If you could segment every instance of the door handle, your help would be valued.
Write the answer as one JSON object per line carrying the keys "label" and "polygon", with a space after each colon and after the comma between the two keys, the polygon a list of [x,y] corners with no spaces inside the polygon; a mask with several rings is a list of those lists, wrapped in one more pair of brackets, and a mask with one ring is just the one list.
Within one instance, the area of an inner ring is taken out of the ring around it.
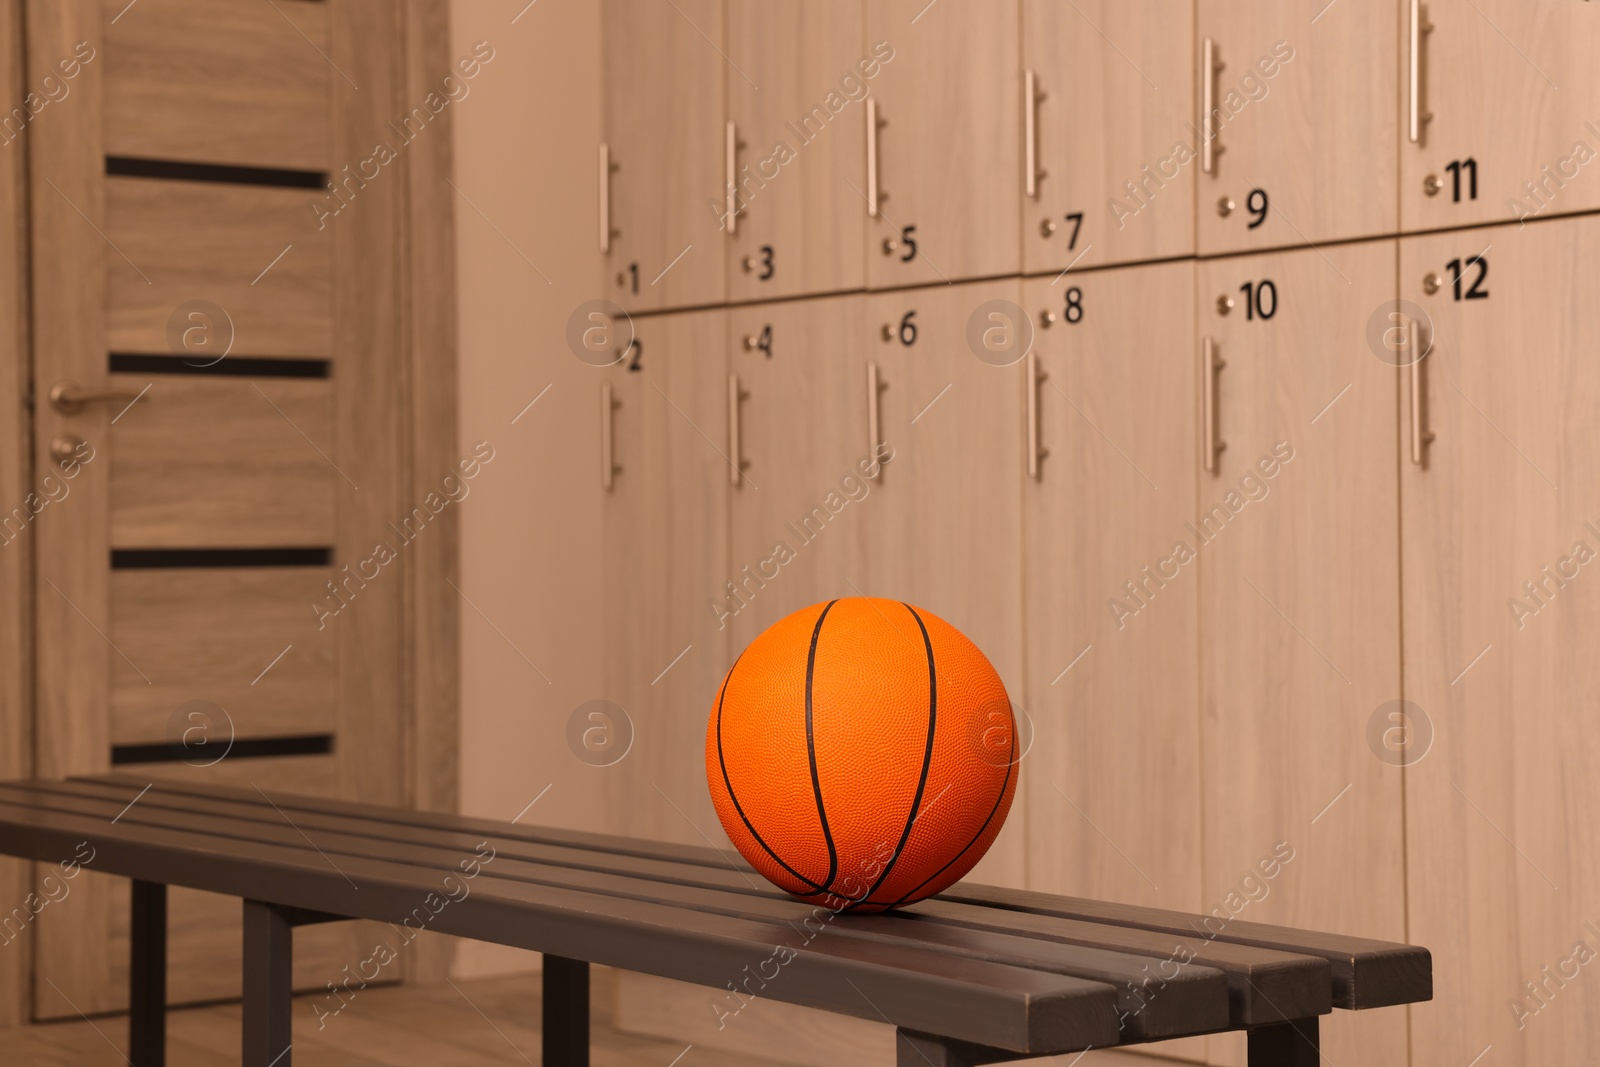
{"label": "door handle", "polygon": [[1041,462],[1049,453],[1041,447],[1039,408],[1039,385],[1049,377],[1037,367],[1037,353],[1029,351],[1026,357],[1026,423],[1027,445],[1027,476],[1032,479],[1039,479]]}
{"label": "door handle", "polygon": [[602,425],[601,458],[602,467],[601,478],[602,489],[608,492],[613,489],[615,475],[622,473],[622,468],[615,463],[613,422],[615,410],[621,406],[621,402],[614,399],[612,386],[609,381],[603,381],[601,387],[601,421]]}
{"label": "door handle", "polygon": [[609,145],[605,142],[600,142],[598,152],[599,251],[604,254],[609,253],[612,239],[616,234],[612,231],[610,196],[610,180],[614,167],[610,160]]}
{"label": "door handle", "polygon": [[[877,457],[879,449],[882,443],[880,402],[882,389],[887,388],[887,383],[881,380],[878,362],[870,360],[867,365],[867,403],[869,444],[868,455],[869,461]],[[877,480],[881,474],[881,463],[876,468],[878,473],[865,476],[870,480]]]}
{"label": "door handle", "polygon": [[1223,150],[1221,146],[1214,143],[1216,135],[1213,125],[1216,111],[1215,97],[1217,74],[1226,66],[1218,58],[1218,52],[1214,38],[1207,36],[1203,40],[1202,78],[1201,168],[1205,174],[1215,174],[1215,155]]}
{"label": "door handle", "polygon": [[1219,428],[1217,410],[1217,375],[1226,364],[1218,355],[1218,346],[1213,338],[1205,337],[1202,348],[1203,418],[1204,445],[1203,449],[1204,469],[1207,473],[1216,474],[1219,469],[1218,455],[1226,448],[1226,442],[1218,438]]}
{"label": "door handle", "polygon": [[1411,387],[1411,458],[1414,465],[1425,468],[1427,464],[1427,447],[1437,436],[1427,428],[1426,380],[1422,365],[1428,353],[1421,349],[1422,336],[1420,323],[1413,321],[1408,329],[1408,344],[1412,358],[1410,363]]}
{"label": "door handle", "polygon": [[879,205],[882,198],[879,187],[878,142],[878,131],[882,126],[887,125],[886,121],[879,118],[876,98],[869,96],[866,102],[866,120],[867,212],[869,218],[878,218],[880,211]]}
{"label": "door handle", "polygon": [[1420,143],[1423,125],[1433,117],[1422,110],[1423,81],[1421,75],[1421,67],[1423,59],[1423,37],[1434,28],[1427,21],[1426,10],[1420,0],[1410,0],[1409,49],[1409,138],[1412,143]]}
{"label": "door handle", "polygon": [[739,377],[736,373],[729,375],[728,388],[728,420],[730,468],[730,485],[737,488],[742,482],[742,472],[746,465],[741,453],[740,410],[741,402],[748,394],[741,390]]}
{"label": "door handle", "polygon": [[1046,94],[1039,91],[1037,73],[1029,68],[1025,73],[1024,84],[1025,193],[1028,198],[1037,198],[1039,181],[1047,175],[1038,169],[1038,105],[1046,99]]}
{"label": "door handle", "polygon": [[737,155],[740,144],[738,137],[736,124],[732,119],[726,122],[725,137],[725,170],[726,186],[725,201],[726,233],[730,236],[737,234],[737,222],[739,211],[737,192]]}
{"label": "door handle", "polygon": [[87,405],[93,403],[131,403],[142,394],[116,390],[95,390],[86,388],[70,381],[62,381],[54,385],[49,392],[49,399],[53,407],[59,412],[65,414],[74,414],[80,412]]}

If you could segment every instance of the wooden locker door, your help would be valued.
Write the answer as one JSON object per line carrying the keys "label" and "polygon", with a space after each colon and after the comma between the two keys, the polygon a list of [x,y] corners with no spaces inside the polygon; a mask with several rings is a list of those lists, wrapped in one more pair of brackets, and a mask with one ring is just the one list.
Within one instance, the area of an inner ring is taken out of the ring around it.
{"label": "wooden locker door", "polygon": [[604,133],[598,163],[603,295],[631,311],[715,304],[726,299],[725,274],[725,79],[751,76],[733,69],[723,55],[724,26],[722,0],[603,0],[602,12]]}
{"label": "wooden locker door", "polygon": [[864,97],[884,68],[863,42],[862,0],[766,0],[728,4],[727,49],[731,65],[749,73],[754,83],[729,70],[728,109],[736,152],[733,231],[725,242],[729,299],[736,301],[858,289],[864,286],[865,203],[840,176],[862,174],[865,146],[859,130]]}
{"label": "wooden locker door", "polygon": [[[728,579],[727,512],[734,455],[729,439],[729,383],[725,350],[726,313],[717,311],[663,315],[634,319],[635,342],[618,363],[603,372],[615,404],[608,413],[602,408],[601,434],[610,433],[616,468],[603,506],[606,696],[624,712],[602,709],[614,722],[595,721],[597,743],[584,758],[608,774],[606,826],[614,833],[728,848],[705,785],[704,748],[707,718],[727,664],[727,632],[718,609]],[[632,746],[607,753],[612,728],[625,730]]]}
{"label": "wooden locker door", "polygon": [[[401,323],[404,177],[364,184],[352,209],[322,185],[338,160],[366,158],[406,91],[387,42],[403,40],[402,12],[354,2],[254,4],[152,0],[137,5],[79,0],[28,5],[30,68],[54,72],[78,48],[71,103],[30,130],[35,480],[70,488],[34,522],[38,775],[49,778],[119,769],[133,774],[405,803],[402,603],[409,594],[397,559],[410,539],[390,522],[422,526],[403,497],[405,328]],[[127,1002],[128,882],[97,873],[90,862],[66,901],[38,916],[33,1011],[42,1018],[121,1010]],[[171,894],[168,999],[177,1004],[239,995],[239,902],[180,888]],[[390,933],[385,928],[332,923],[296,937],[296,988],[322,989]],[[331,64],[366,88],[358,96]]]}
{"label": "wooden locker door", "polygon": [[879,128],[868,129],[873,111],[865,108],[860,119],[870,149],[865,174],[841,176],[878,207],[867,228],[867,282],[872,289],[1017,273],[1021,260],[1017,230],[1020,190],[1021,134],[1018,4],[978,0],[867,0],[867,42],[870,49],[884,48],[885,63],[869,97]]}
{"label": "wooden locker door", "polygon": [[1066,6],[1049,0],[1022,0],[1023,108],[1029,108],[1026,75],[1035,77],[1032,121],[1036,130],[1035,181],[1031,192],[1027,181],[1027,124],[1031,117],[1024,111],[1023,220],[1024,270],[1032,273],[1194,254],[1195,169],[1193,161],[1194,84],[1193,7],[1191,0],[1100,0]]}
{"label": "wooden locker door", "polygon": [[[1200,263],[1197,292],[1202,458],[1206,433],[1204,358],[1214,344],[1215,436],[1227,444],[1217,455],[1215,473],[1201,472],[1196,515],[1185,539],[1198,557],[1206,911],[1220,915],[1404,942],[1400,774],[1367,747],[1368,723],[1399,691],[1397,459],[1393,443],[1397,398],[1396,369],[1368,346],[1369,323],[1393,307],[1395,244],[1381,241]],[[1407,1057],[1404,1012],[1325,1018],[1322,1045],[1332,1063],[1398,1063]],[[1213,1038],[1213,1057],[1242,1064],[1242,1036]]]}
{"label": "wooden locker door", "polygon": [[852,296],[736,308],[728,312],[730,365],[743,390],[740,421],[745,477],[731,497],[730,576],[735,589],[719,588],[714,594],[724,611],[733,658],[772,623],[809,605],[854,593],[848,582],[861,580],[866,524],[877,504],[877,482],[862,473],[863,461],[871,472],[866,377],[855,354],[861,346],[864,297]]}
{"label": "wooden locker door", "polygon": [[[1418,710],[1410,724],[1417,744],[1406,772],[1410,939],[1435,953],[1435,998],[1412,1009],[1415,1063],[1468,1062],[1493,1044],[1488,1060],[1510,1065],[1586,1062],[1600,1037],[1600,996],[1583,966],[1596,950],[1597,792],[1593,770],[1600,748],[1593,707],[1600,594],[1591,573],[1600,542],[1600,470],[1595,459],[1594,420],[1600,397],[1593,347],[1600,315],[1592,295],[1600,220],[1586,217],[1403,239],[1399,293],[1431,319],[1431,349],[1420,365],[1426,466],[1411,463],[1412,406],[1402,421],[1405,696]],[[1461,300],[1455,299],[1450,262],[1480,255],[1493,267],[1480,287],[1469,265]],[[1432,273],[1446,280],[1431,296],[1423,282]]]}
{"label": "wooden locker door", "polygon": [[[1024,489],[1024,589],[1028,708],[1035,732],[1023,783],[1029,795],[1028,882],[1036,890],[1189,911],[1201,911],[1201,787],[1198,667],[1198,579],[1193,563],[1164,566],[1193,516],[1196,482],[1194,315],[1195,266],[1189,262],[1081,272],[1023,282],[1023,307],[1039,321],[1054,320],[1036,334],[1039,471]],[[1204,1059],[1203,1039],[1162,1045],[1163,1055]],[[1149,604],[1130,614],[1127,582],[1145,588]]]}
{"label": "wooden locker door", "polygon": [[1600,176],[1589,166],[1600,153],[1600,77],[1593,60],[1600,51],[1600,14],[1592,6],[1547,0],[1409,0],[1403,4],[1406,62],[1402,101],[1400,177],[1402,227],[1408,232],[1585,211],[1600,207]]}
{"label": "wooden locker door", "polygon": [[[992,328],[1004,333],[1005,346],[993,359],[1002,362],[1021,352],[1028,334],[1017,281],[1001,281],[879,295],[868,299],[855,370],[863,384],[870,364],[879,367],[880,440],[892,451],[864,511],[867,553],[863,578],[853,578],[852,593],[898,599],[936,614],[966,634],[993,663],[1017,708],[1023,700],[1021,526],[1023,411],[1022,362],[997,365],[979,359],[968,339]],[[1022,886],[1025,877],[1026,795],[1019,787],[1005,828],[969,878],[976,881]],[[1033,769],[1024,757],[1019,771],[1024,781]]]}
{"label": "wooden locker door", "polygon": [[[1201,254],[1308,244],[1393,233],[1397,230],[1397,121],[1399,28],[1395,0],[1298,0],[1197,0],[1198,157],[1198,247]],[[1213,138],[1209,172],[1202,133],[1209,130]],[[1212,42],[1214,69],[1207,75],[1206,41]],[[1204,113],[1209,98],[1215,116],[1208,120]]]}

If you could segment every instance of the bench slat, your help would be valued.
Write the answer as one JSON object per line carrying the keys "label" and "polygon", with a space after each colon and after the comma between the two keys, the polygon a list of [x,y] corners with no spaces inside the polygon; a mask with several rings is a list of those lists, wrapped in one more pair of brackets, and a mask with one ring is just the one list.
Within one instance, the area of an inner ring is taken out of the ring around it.
{"label": "bench slat", "polygon": [[[1176,939],[1165,933],[1121,926],[1032,915],[1003,909],[944,903],[937,899],[902,910],[900,916],[1141,956],[1140,971],[1130,988],[1122,984],[1122,1005],[1154,998],[1154,993],[1195,966],[1215,967],[1227,976],[1231,1026],[1258,1025],[1329,1012],[1332,1006],[1329,964],[1320,957],[1290,954],[1191,936]],[[521,859],[542,865],[618,874],[647,881],[649,897],[709,907],[704,890],[751,894],[788,903],[792,900],[751,872],[605,854],[555,846],[511,842],[492,834],[487,838],[503,858]],[[448,848],[471,849],[479,839],[433,830],[414,831],[413,838],[401,838],[399,829],[384,825],[380,857],[415,844],[429,843]],[[300,809],[295,817],[302,829],[319,833],[368,833],[372,823]],[[284,818],[256,793],[256,802],[210,799],[210,805],[237,817],[258,819],[282,829]],[[528,875],[537,880],[605,891],[639,894],[639,888],[543,870]],[[167,805],[180,820],[193,812],[188,794],[157,784],[139,805]],[[694,887],[701,892],[689,897],[664,890],[665,883]],[[132,795],[133,782],[119,787],[118,798]],[[81,790],[105,782],[71,784]],[[501,876],[509,870],[502,861]]]}
{"label": "bench slat", "polygon": [[[832,936],[905,945],[1109,983],[1118,992],[1118,1009],[1127,1026],[1123,1041],[1147,1041],[1222,1029],[1230,1024],[1228,979],[1218,970],[1191,964],[1164,976],[1160,957],[1132,955],[1123,950],[1081,946],[1058,940],[1028,938],[966,926],[925,922],[902,916],[840,916],[787,898],[687,886],[613,874],[550,866],[497,853],[493,865],[482,868],[485,876],[611,895],[735,917],[778,922]],[[239,838],[322,852],[337,860],[348,855],[415,865],[425,871],[451,872],[463,854],[470,855],[475,843],[443,848],[426,843],[381,841],[301,824],[298,829],[277,816],[272,824],[184,809],[162,808],[162,796],[153,789],[122,817],[124,823],[172,828],[222,838]],[[87,796],[55,790],[34,789],[38,802],[54,810],[111,818],[121,810],[122,796]],[[1328,1010],[1326,965],[1321,965],[1322,1012]],[[1305,998],[1290,998],[1283,1010],[1301,1010]],[[1244,1022],[1281,1021],[1281,1014]],[[0,798],[12,791],[0,783]]]}
{"label": "bench slat", "polygon": [[[87,869],[273,903],[383,921],[525,948],[711,986],[707,1002],[730,1012],[741,1003],[732,992],[713,1000],[731,983],[749,981],[752,993],[1020,1052],[1054,1053],[1115,1044],[1119,1036],[1114,989],[1103,983],[887,943],[842,938],[805,940],[793,927],[502,879],[472,881],[466,896],[448,902],[440,871],[345,855],[336,864],[310,850],[146,826],[101,815],[72,815],[18,797],[12,788],[0,800],[0,823],[6,852],[48,862],[71,854],[80,841],[95,850]],[[794,954],[779,961],[775,946],[790,946]]]}

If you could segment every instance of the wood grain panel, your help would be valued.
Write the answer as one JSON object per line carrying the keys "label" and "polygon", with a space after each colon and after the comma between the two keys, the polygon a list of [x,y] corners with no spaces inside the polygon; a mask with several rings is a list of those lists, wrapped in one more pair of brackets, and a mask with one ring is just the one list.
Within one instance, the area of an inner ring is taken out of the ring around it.
{"label": "wood grain panel", "polygon": [[[109,625],[109,569],[92,561],[108,561],[109,464],[104,453],[111,415],[101,404],[67,417],[46,404],[34,405],[34,483],[58,473],[50,458],[50,444],[57,435],[80,437],[93,444],[100,458],[82,465],[72,484],[71,507],[46,507],[35,520],[35,772],[46,778],[109,770],[109,648],[99,634]],[[82,66],[70,103],[27,128],[32,248],[51,250],[32,261],[33,377],[46,385],[68,377],[90,387],[103,384],[106,364],[106,295],[104,195],[102,128],[102,67],[93,62]],[[114,1009],[124,998],[102,978],[104,931],[110,930],[112,902],[107,894],[84,892],[66,909],[45,909],[35,923],[34,1008],[37,1015],[71,1011],[44,980],[47,976],[87,1014]],[[25,12],[29,69],[50,69],[81,40],[103,50],[100,8],[95,0],[29,0]]]}
{"label": "wood grain panel", "polygon": [[[1594,561],[1600,546],[1600,467],[1594,447],[1600,383],[1593,346],[1600,319],[1591,281],[1600,262],[1600,220],[1592,216],[1410,238],[1401,241],[1400,296],[1431,316],[1432,347],[1421,368],[1431,442],[1425,468],[1406,461],[1402,469],[1405,683],[1416,743],[1405,771],[1410,936],[1436,954],[1436,999],[1411,1009],[1416,1064],[1468,1061],[1493,1044],[1483,1062],[1525,1065],[1586,1062],[1600,1036],[1600,988],[1591,979],[1600,870],[1596,761],[1600,761],[1600,726],[1594,712],[1600,596]],[[1483,300],[1453,300],[1447,263],[1481,254],[1492,266]],[[1444,288],[1429,296],[1422,281],[1431,271],[1446,279]],[[1407,403],[1401,438],[1409,454],[1411,422]],[[1422,715],[1431,725],[1431,749],[1423,746]]]}
{"label": "wood grain panel", "polygon": [[[1094,0],[1066,5],[1047,0],[1023,0],[1023,63],[1038,76],[1038,169],[1043,172],[1036,200],[1024,201],[1022,241],[1027,272],[1170,257],[1194,252],[1195,167],[1192,155],[1194,32],[1192,0]],[[1080,214],[1081,230],[1068,215]]]}
{"label": "wood grain panel", "polygon": [[672,4],[637,4],[621,0],[605,0],[602,7],[604,56],[605,132],[615,170],[610,179],[611,220],[616,233],[604,262],[601,294],[634,311],[712,304],[725,299],[726,236],[719,214],[724,192],[725,78],[742,76],[728,69],[720,48],[724,35],[723,4],[717,0],[677,0]]}
{"label": "wood grain panel", "polygon": [[[32,537],[13,540],[14,530],[7,526],[0,540],[0,588],[16,591],[0,611],[0,776],[15,777],[32,773],[31,630]],[[26,232],[27,187],[24,155],[16,150],[0,153],[0,250],[0,332],[0,410],[22,413],[29,379]],[[7,511],[25,500],[31,483],[28,419],[8,420],[0,439],[0,500]],[[14,1026],[27,1019],[31,937],[0,952],[0,1026]],[[17,0],[0,0],[0,89],[9,99],[21,99],[23,81],[22,4]],[[31,864],[10,857],[0,864],[0,910],[8,910],[25,899],[32,886]]]}
{"label": "wood grain panel", "polygon": [[277,0],[273,4],[238,0],[142,0],[135,8],[125,0],[104,0],[106,53],[106,152],[111,155],[199,162],[326,171],[330,168],[329,81],[337,75],[328,62],[328,5],[307,0]]}
{"label": "wood grain panel", "polygon": [[331,732],[336,724],[336,674],[331,640],[319,629],[313,605],[332,602],[326,584],[337,575],[329,568],[270,568],[250,569],[136,569],[113,571],[111,641],[128,656],[113,661],[111,703],[113,744],[178,742],[191,722],[182,708],[191,701],[207,701],[222,706],[228,718],[209,725],[203,739],[221,754],[228,739]]}
{"label": "wood grain panel", "polygon": [[232,323],[232,355],[311,357],[332,357],[331,255],[326,231],[320,231],[312,203],[322,204],[324,195],[313,190],[133,177],[104,179],[106,249],[110,351],[159,354],[182,352],[169,334],[169,323],[178,307],[193,301],[207,301],[221,309]]}
{"label": "wood grain panel", "polygon": [[[1197,173],[1197,246],[1202,255],[1396,233],[1398,222],[1398,163],[1399,37],[1397,0],[1341,0],[1334,4],[1286,4],[1276,0],[1196,0],[1197,52],[1206,36],[1214,38],[1222,69],[1214,75],[1219,118],[1212,126],[1220,149],[1213,174]],[[1261,224],[1246,207],[1254,189],[1264,190],[1270,202]],[[1224,214],[1217,206],[1224,197],[1234,205]],[[1206,127],[1196,106],[1195,129]],[[1359,175],[1351,173],[1352,160],[1360,160]],[[1199,158],[1187,165],[1198,173]]]}
{"label": "wood grain panel", "polygon": [[[1216,375],[1219,436],[1227,442],[1215,473],[1198,472],[1198,502],[1192,528],[1183,532],[1199,579],[1205,912],[1400,942],[1405,933],[1400,774],[1368,748],[1370,719],[1399,693],[1399,596],[1395,427],[1398,397],[1395,367],[1368,348],[1367,323],[1393,306],[1395,242],[1375,242],[1205,262],[1197,267],[1197,304],[1201,334],[1215,338],[1224,367]],[[1323,1047],[1331,1063],[1400,1062],[1407,1056],[1405,1014],[1340,1014],[1323,1023]],[[1271,318],[1246,316],[1240,285],[1272,280],[1277,300]],[[1210,1039],[1213,1062],[1243,1063],[1243,1040],[1230,1035]],[[1239,302],[1225,317],[1215,310],[1224,294]],[[1158,592],[1131,622],[1163,607]]]}
{"label": "wood grain panel", "polygon": [[[1198,578],[1193,567],[1170,562],[1174,543],[1186,537],[1195,502],[1195,373],[1189,359],[1194,329],[1194,266],[1176,262],[1024,281],[1022,306],[1035,319],[1052,312],[1056,321],[1034,336],[1039,365],[1040,475],[1024,489],[1026,701],[1035,731],[1020,783],[1029,794],[1028,885],[1042,891],[1193,911],[1202,911]],[[1162,1054],[1203,1060],[1204,1040],[1190,1039],[1161,1047]],[[1149,606],[1128,614],[1127,581],[1143,587]],[[1067,292],[1082,313],[1076,324],[1067,320]]]}
{"label": "wood grain panel", "polygon": [[[883,123],[878,142],[880,189],[886,198],[867,228],[867,279],[871,289],[1017,273],[1022,263],[1019,224],[1021,201],[1020,6],[972,0],[947,0],[930,6],[926,0],[866,0],[866,37],[871,49],[883,42],[893,55],[871,88]],[[903,245],[885,246],[909,227],[915,227],[916,255],[908,260]],[[849,115],[857,137],[865,137],[865,108]],[[866,196],[865,175],[841,175],[838,180],[851,182]]]}
{"label": "wood grain panel", "polygon": [[[863,68],[878,75],[883,69],[863,41],[862,0],[772,0],[759,4],[729,4],[727,10],[727,49],[730,61],[743,70],[758,72],[760,90],[737,75],[727,78],[728,112],[745,147],[739,150],[739,215],[733,239],[725,239],[729,298],[743,300],[861,288],[864,283],[865,202],[842,176],[855,180],[864,168],[864,139],[860,136],[863,99],[875,79],[863,77]],[[771,250],[770,270],[764,266],[767,248]]]}
{"label": "wood grain panel", "polygon": [[612,429],[619,472],[604,502],[603,592],[607,640],[602,654],[606,697],[620,705],[632,721],[633,749],[623,760],[596,772],[606,776],[607,830],[660,840],[728,847],[706,788],[704,755],[707,718],[730,660],[728,628],[714,609],[735,577],[727,547],[730,470],[725,312],[719,311],[658,316],[635,322],[641,349],[639,373],[617,366],[604,371],[616,390]]}
{"label": "wood grain panel", "polygon": [[[1421,8],[1430,30],[1423,37],[1420,66],[1422,111],[1429,116],[1416,143],[1409,141],[1409,112],[1401,115],[1400,180],[1401,225],[1406,232],[1556,215],[1600,208],[1600,174],[1590,165],[1600,147],[1600,77],[1593,59],[1600,51],[1600,21],[1591,5],[1510,0],[1429,0]],[[1451,162],[1472,160],[1460,176],[1460,195]],[[1409,35],[1409,4],[1402,4],[1404,32]],[[1431,196],[1426,183],[1430,175],[1440,183]],[[1409,53],[1404,74],[1409,85]]]}
{"label": "wood grain panel", "polygon": [[144,396],[120,415],[111,433],[111,539],[114,547],[318,546],[331,544],[334,532],[334,482],[348,486],[334,467],[334,391],[329,381],[112,374],[113,387]]}
{"label": "wood grain panel", "polygon": [[[1023,699],[1022,571],[1023,365],[996,366],[980,360],[969,345],[969,325],[989,302],[1002,299],[1015,307],[1022,293],[1018,281],[1002,281],[879,295],[867,299],[861,340],[854,352],[864,397],[866,361],[876,357],[882,370],[881,434],[893,452],[862,514],[867,562],[850,593],[899,599],[941,617],[970,638],[992,662],[1015,706]],[[1029,793],[1019,785],[1004,827],[970,879],[1021,887],[1025,880]],[[903,345],[899,325],[914,310],[915,343]],[[1023,762],[1018,771],[1024,781],[1032,769]]]}

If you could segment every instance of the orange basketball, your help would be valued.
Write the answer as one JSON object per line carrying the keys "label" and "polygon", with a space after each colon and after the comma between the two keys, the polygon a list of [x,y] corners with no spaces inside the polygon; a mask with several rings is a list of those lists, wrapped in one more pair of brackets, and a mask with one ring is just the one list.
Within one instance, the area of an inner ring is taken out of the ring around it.
{"label": "orange basketball", "polygon": [[722,825],[741,854],[764,876],[791,895],[833,910],[881,911],[931,896],[958,880],[983,857],[1005,820],[1017,784],[1019,755],[1015,721],[1003,683],[985,656],[958,630],[925,610],[892,600],[858,597],[814,605],[776,622],[748,646],[727,673],[711,711],[707,737],[707,782]]}

